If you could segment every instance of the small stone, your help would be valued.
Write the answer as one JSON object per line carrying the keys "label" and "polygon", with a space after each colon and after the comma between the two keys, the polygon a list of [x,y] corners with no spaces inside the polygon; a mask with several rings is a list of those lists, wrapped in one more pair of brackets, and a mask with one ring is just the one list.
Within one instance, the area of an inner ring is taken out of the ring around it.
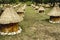
{"label": "small stone", "polygon": [[1,35],[7,35],[3,32],[1,32]]}
{"label": "small stone", "polygon": [[11,35],[11,33],[8,33],[8,35]]}
{"label": "small stone", "polygon": [[13,32],[14,36],[16,33],[17,32]]}
{"label": "small stone", "polygon": [[14,35],[14,32],[12,32],[11,35]]}
{"label": "small stone", "polygon": [[16,34],[21,33],[22,29],[20,28],[17,32],[18,33]]}

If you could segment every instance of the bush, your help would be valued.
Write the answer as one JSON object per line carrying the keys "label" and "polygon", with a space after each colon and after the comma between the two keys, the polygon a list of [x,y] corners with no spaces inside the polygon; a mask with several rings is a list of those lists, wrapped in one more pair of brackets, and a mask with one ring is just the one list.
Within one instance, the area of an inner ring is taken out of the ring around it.
{"label": "bush", "polygon": [[29,7],[32,3],[31,1],[27,1],[26,3]]}

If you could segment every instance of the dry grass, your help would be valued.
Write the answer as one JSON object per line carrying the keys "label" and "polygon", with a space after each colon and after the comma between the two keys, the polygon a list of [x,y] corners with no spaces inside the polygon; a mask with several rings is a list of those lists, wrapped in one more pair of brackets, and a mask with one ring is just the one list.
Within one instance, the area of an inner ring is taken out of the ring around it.
{"label": "dry grass", "polygon": [[[0,40],[60,40],[60,24],[52,24],[48,22],[48,18],[50,17],[45,14],[40,14],[31,7],[27,7],[26,10],[24,20],[20,23],[18,24],[20,24],[19,27],[20,25],[22,29],[23,29],[21,34],[19,34],[12,36],[0,36]],[[49,9],[45,12],[47,13],[50,9]]]}

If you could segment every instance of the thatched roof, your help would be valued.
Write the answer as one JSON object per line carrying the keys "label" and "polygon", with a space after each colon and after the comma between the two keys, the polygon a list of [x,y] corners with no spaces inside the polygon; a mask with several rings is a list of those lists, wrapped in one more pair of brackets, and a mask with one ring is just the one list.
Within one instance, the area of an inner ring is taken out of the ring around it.
{"label": "thatched roof", "polygon": [[19,7],[21,4],[20,3],[15,5],[14,4],[13,8]]}
{"label": "thatched roof", "polygon": [[10,4],[4,4],[4,7],[10,7]]}
{"label": "thatched roof", "polygon": [[51,12],[47,14],[50,16],[60,16],[60,8],[59,7],[55,7],[50,11]]}
{"label": "thatched roof", "polygon": [[38,10],[41,11],[45,10],[44,7],[41,6]]}
{"label": "thatched roof", "polygon": [[40,7],[42,4],[39,4]]}
{"label": "thatched roof", "polygon": [[20,8],[16,11],[19,12],[23,12],[25,11],[21,8]]}
{"label": "thatched roof", "polygon": [[0,20],[0,24],[4,24],[15,23],[22,21],[24,19],[22,17],[18,17],[20,16],[15,12],[13,8],[6,8],[5,10],[1,15]]}
{"label": "thatched roof", "polygon": [[41,6],[45,7],[45,4],[43,2]]}
{"label": "thatched roof", "polygon": [[11,4],[4,4],[3,10],[4,10],[8,7],[13,7],[9,5]]}
{"label": "thatched roof", "polygon": [[39,9],[39,7],[37,6],[35,6],[35,9]]}
{"label": "thatched roof", "polygon": [[33,4],[30,5],[35,8],[35,5]]}
{"label": "thatched roof", "polygon": [[45,7],[48,8],[51,6],[48,4],[46,4]]}
{"label": "thatched roof", "polygon": [[24,6],[22,8],[24,11],[27,5],[25,3]]}
{"label": "thatched roof", "polygon": [[55,7],[58,7],[60,5],[56,4],[55,3]]}
{"label": "thatched roof", "polygon": [[51,4],[50,7],[53,7],[53,4]]}

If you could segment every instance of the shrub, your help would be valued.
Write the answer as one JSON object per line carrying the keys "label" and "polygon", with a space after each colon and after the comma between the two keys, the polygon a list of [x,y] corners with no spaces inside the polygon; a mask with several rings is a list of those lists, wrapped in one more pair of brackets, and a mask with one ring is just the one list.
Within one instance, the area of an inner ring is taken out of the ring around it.
{"label": "shrub", "polygon": [[31,1],[27,1],[26,3],[29,7],[32,3]]}

